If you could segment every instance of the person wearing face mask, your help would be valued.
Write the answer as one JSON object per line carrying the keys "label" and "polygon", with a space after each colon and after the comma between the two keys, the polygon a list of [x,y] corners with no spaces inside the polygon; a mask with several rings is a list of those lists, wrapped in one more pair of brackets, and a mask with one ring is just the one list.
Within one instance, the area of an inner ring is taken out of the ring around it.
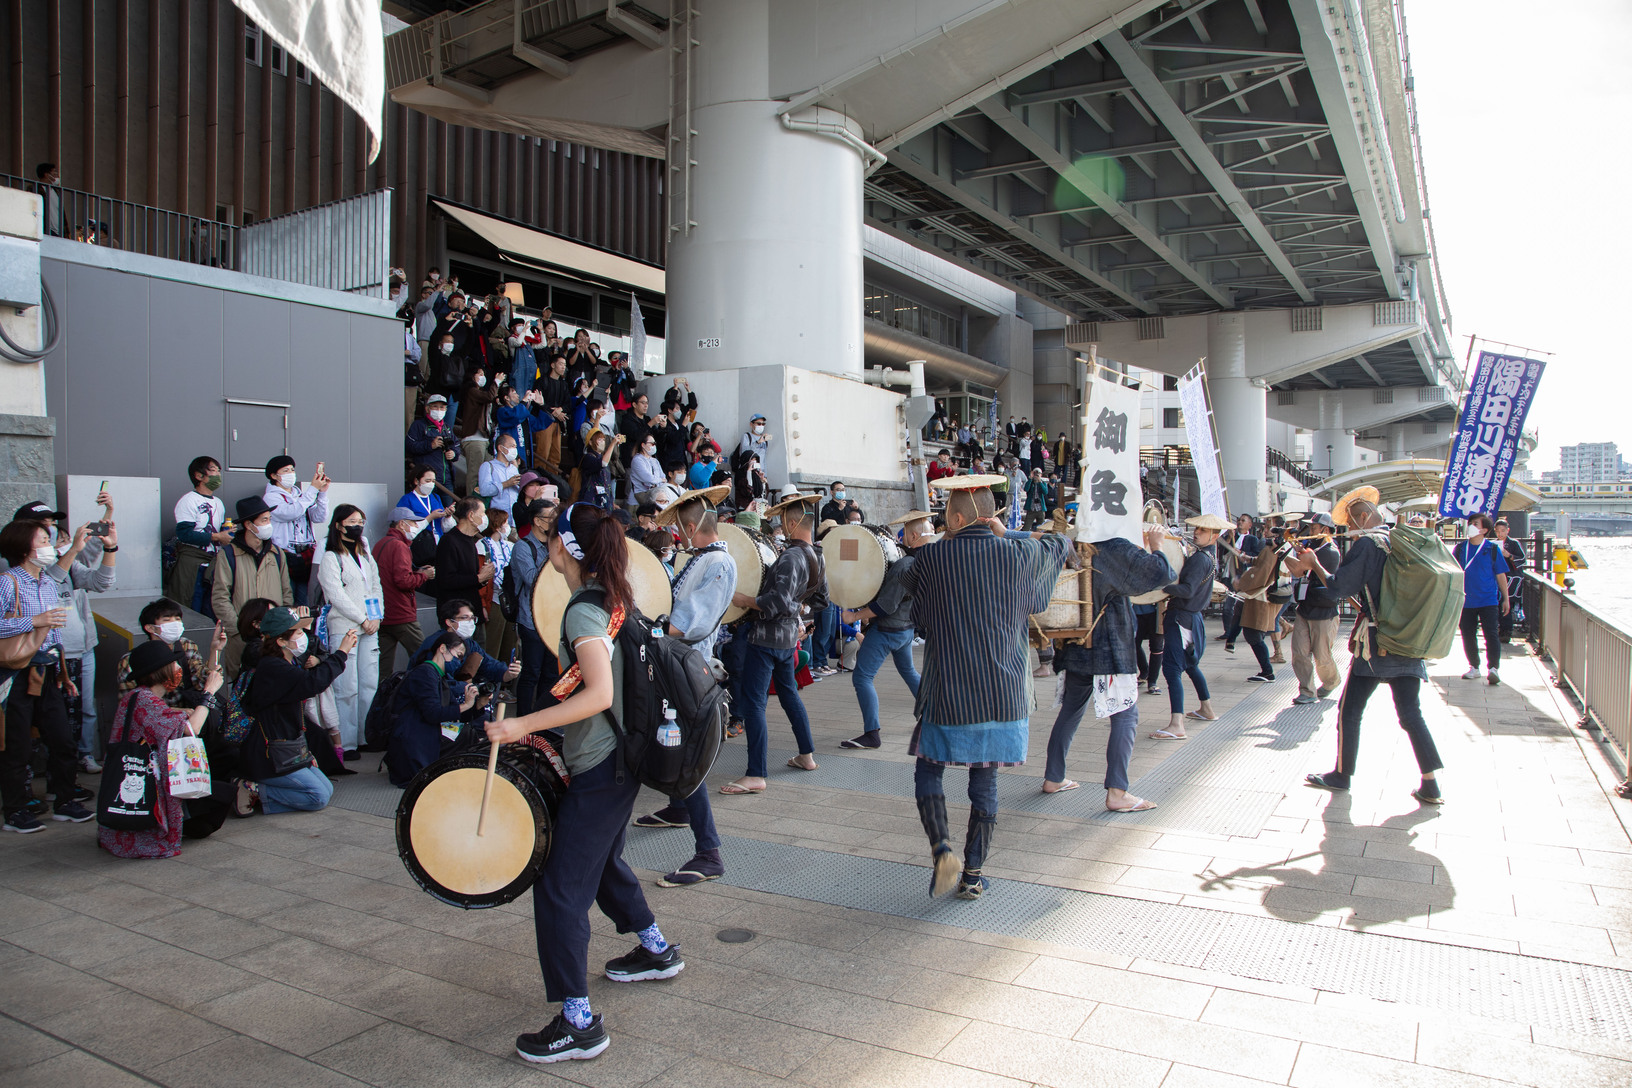
{"label": "person wearing face mask", "polygon": [[516,623],[522,669],[516,687],[516,715],[523,715],[554,702],[548,691],[559,675],[553,654],[549,653],[537,629],[532,606],[534,587],[544,566],[549,563],[549,535],[553,527],[557,506],[553,499],[538,498],[518,504],[515,510],[518,527],[527,529],[512,551],[511,560],[518,592],[519,613]]}
{"label": "person wearing face mask", "polygon": [[768,433],[766,416],[755,413],[750,420],[748,430],[742,435],[736,452],[749,451],[754,455],[761,467],[765,464],[768,454],[768,449],[773,436]]}
{"label": "person wearing face mask", "polygon": [[487,527],[478,545],[483,555],[492,565],[495,574],[482,595],[488,622],[483,643],[488,654],[505,660],[517,650],[518,637],[515,625],[504,616],[502,608],[497,607],[495,598],[504,581],[515,547],[511,531],[511,516],[509,511],[489,510]]}
{"label": "person wearing face mask", "polygon": [[[467,474],[473,477],[488,457],[487,435],[491,432],[492,407],[498,398],[499,391],[495,382],[490,376],[491,368],[479,366],[473,368],[461,391],[455,432],[461,443],[463,459]],[[473,493],[476,488],[476,480],[470,477],[467,481],[466,492]]]}
{"label": "person wearing face mask", "polygon": [[[850,513],[862,514],[860,508],[848,494],[845,485],[842,481],[835,481],[831,484],[829,501],[823,505],[820,514],[820,520],[831,520],[838,524],[846,524],[851,520]],[[859,520],[866,521],[863,515]]]}
{"label": "person wearing face mask", "polygon": [[[619,409],[617,416],[617,433],[625,436],[625,444],[619,453],[626,475],[634,456],[642,451],[656,418],[649,414],[650,400],[646,394],[638,393],[632,396],[626,409]],[[627,498],[632,504],[637,490],[631,481]]]}
{"label": "person wearing face mask", "polygon": [[517,448],[517,464],[523,466],[530,464],[531,429],[529,425],[533,407],[530,399],[536,396],[530,389],[524,393],[522,389],[507,383],[500,388],[500,396],[493,408],[493,422],[495,447],[500,436],[508,435],[515,441]]}
{"label": "person wearing face mask", "polygon": [[442,520],[452,512],[443,503],[437,493],[438,471],[435,467],[425,464],[416,464],[410,472],[409,489],[397,502],[397,507],[407,509],[426,522],[433,554],[435,541],[439,541],[444,531]]}
{"label": "person wearing face mask", "polygon": [[493,657],[487,653],[480,640],[479,611],[466,602],[457,599],[438,604],[437,612],[439,629],[421,644],[415,653],[415,661],[427,656],[434,638],[445,632],[451,632],[463,640],[467,657],[464,673],[474,679],[493,684],[505,683],[519,676],[522,669],[521,662],[507,663]]}
{"label": "person wearing face mask", "polygon": [[[201,677],[200,703],[189,709],[179,709],[170,701],[183,682],[181,654],[164,641],[156,640],[137,645],[124,663],[132,677],[115,713],[111,739],[151,744],[159,751],[167,751],[170,740],[199,735],[214,707],[224,678],[218,668]],[[189,824],[187,803],[170,795],[166,776],[160,775],[154,807],[162,817],[159,827],[145,831],[117,831],[104,827],[98,828],[98,844],[114,856],[125,858],[157,858],[177,856],[185,824]]]}
{"label": "person wearing face mask", "polygon": [[224,504],[216,495],[223,485],[222,471],[216,458],[201,455],[189,464],[188,473],[192,488],[178,500],[174,509],[176,548],[176,563],[167,586],[167,593],[176,600],[208,616],[210,609],[208,575],[215,551],[231,542],[231,533],[225,529],[226,514]]}
{"label": "person wearing face mask", "polygon": [[449,409],[446,396],[438,393],[427,396],[424,419],[416,420],[405,435],[405,449],[409,457],[435,470],[435,481],[451,491],[455,480],[455,463],[459,456],[459,444],[447,419]]}
{"label": "person wearing face mask", "polygon": [[935,539],[931,514],[923,511],[912,511],[891,523],[902,526],[902,540],[906,553],[887,568],[875,599],[860,609],[842,611],[845,622],[861,622],[869,625],[856,657],[853,681],[863,722],[863,733],[858,737],[840,742],[840,747],[875,749],[881,746],[881,728],[874,680],[886,657],[891,658],[899,675],[916,698],[921,681],[912,658],[914,636],[911,595],[904,588],[905,575],[912,569],[914,552]]}
{"label": "person wearing face mask", "polygon": [[523,390],[530,390],[538,376],[536,349],[543,345],[543,336],[536,324],[530,327],[520,318],[512,318],[509,322],[506,343],[512,358],[509,383],[512,387]]}
{"label": "person wearing face mask", "polygon": [[695,490],[705,489],[714,485],[714,478],[717,471],[715,451],[706,447],[700,452],[688,471],[686,482],[689,488]]}
{"label": "person wearing face mask", "polygon": [[[182,705],[180,693],[201,691],[208,667],[198,645],[184,635],[183,607],[169,598],[160,598],[145,605],[137,618],[148,639],[162,642],[173,651],[180,666],[180,679],[167,693],[166,700],[170,705]],[[138,686],[132,672],[131,653],[121,656],[116,668],[117,691],[124,694]],[[218,623],[212,640],[211,655],[216,658],[227,643],[228,631]]]}
{"label": "person wearing face mask", "polygon": [[[71,620],[59,585],[89,536],[89,524],[78,529],[69,552],[61,556],[52,542],[52,532],[40,520],[14,520],[0,531],[0,555],[12,568],[0,574],[0,637],[24,635],[38,642],[27,672],[12,679],[3,717],[4,744],[0,746],[0,801],[5,811],[5,830],[29,834],[43,827],[29,810],[34,798],[27,768],[34,746],[31,733],[36,729],[48,752],[46,764],[48,792],[56,801],[51,817],[57,822],[84,822],[92,814],[78,802],[76,775],[77,743],[71,731],[67,700],[80,694],[63,666],[63,630]],[[103,560],[111,565],[112,555]]]}
{"label": "person wearing face mask", "polygon": [[[485,508],[476,499],[461,499],[454,505],[453,514],[456,521],[454,530],[446,533],[438,544],[435,565],[437,573],[431,584],[440,609],[458,603],[468,605],[474,618],[485,614],[481,598],[481,588],[494,580],[495,569],[481,552],[477,542],[487,531],[489,519]],[[473,634],[480,642],[485,631],[484,623],[477,618]]]}
{"label": "person wearing face mask", "polygon": [[262,497],[272,512],[272,536],[274,544],[286,554],[296,605],[306,605],[318,530],[328,518],[326,501],[330,480],[323,472],[316,473],[310,484],[300,485],[295,460],[286,454],[270,459],[265,469],[268,482]]}
{"label": "person wearing face mask", "polygon": [[[688,466],[686,442],[686,432],[682,424],[684,410],[680,404],[670,404],[652,424],[651,433],[656,445],[656,457],[667,475],[671,477],[677,469],[683,472]],[[684,479],[681,484],[684,491]]]}
{"label": "person wearing face mask", "polygon": [[508,513],[513,507],[518,496],[522,475],[515,439],[509,434],[500,434],[495,445],[496,456],[481,465],[478,476],[477,492],[489,500],[490,509]]}
{"label": "person wearing face mask", "polygon": [[1454,547],[1453,555],[1464,570],[1465,594],[1460,626],[1464,651],[1469,666],[1462,679],[1480,679],[1478,656],[1478,639],[1481,629],[1484,636],[1488,685],[1498,685],[1501,644],[1499,633],[1499,619],[1510,612],[1509,576],[1511,569],[1503,549],[1494,539],[1494,520],[1487,514],[1476,514],[1467,519],[1466,538]]}
{"label": "person wearing face mask", "polygon": [[[459,351],[454,336],[446,332],[437,336],[434,342],[434,348],[428,367],[430,373],[424,387],[427,396],[434,394],[457,401],[459,391],[464,385],[469,364],[464,354]],[[449,408],[457,420],[457,403]]]}
{"label": "person wearing face mask", "polygon": [[613,351],[608,355],[609,369],[606,380],[608,384],[608,397],[619,413],[627,412],[633,406],[637,396],[637,381],[629,367],[627,353],[620,351]]}
{"label": "person wearing face mask", "polygon": [[284,553],[272,541],[273,527],[271,507],[258,495],[238,500],[236,511],[239,527],[230,544],[216,553],[212,575],[212,606],[218,620],[223,623],[229,635],[224,658],[225,673],[230,678],[236,678],[245,643],[237,632],[240,611],[247,600],[266,598],[290,607],[295,603],[290,573]]}
{"label": "person wearing face mask", "polygon": [[475,683],[454,679],[466,657],[465,641],[456,634],[444,631],[428,640],[429,654],[417,654],[403,679],[393,704],[397,711],[387,748],[386,763],[392,785],[405,788],[420,771],[442,756],[451,753],[468,741],[468,727],[481,718],[476,709],[478,691]]}
{"label": "person wearing face mask", "polygon": [[766,500],[771,494],[769,482],[760,467],[759,457],[750,449],[739,449],[733,455],[733,481],[732,504],[739,511],[747,511],[753,502]]}
{"label": "person wearing face mask", "polygon": [[578,469],[579,480],[578,499],[610,512],[615,504],[610,465],[618,448],[623,444],[623,435],[609,440],[604,431],[596,428],[586,430],[586,447]]}
{"label": "person wearing face mask", "polygon": [[[273,742],[305,742],[308,735],[303,715],[303,703],[329,689],[345,670],[349,655],[355,650],[359,635],[356,627],[346,633],[333,652],[323,656],[310,641],[307,631],[310,621],[284,606],[270,609],[260,622],[261,646],[253,677],[242,697],[244,708],[254,717],[255,725],[241,747],[245,775],[258,783],[262,812],[315,811],[325,807],[333,793],[333,786],[306,749],[304,761],[286,757],[285,749],[273,747]],[[308,651],[318,652],[315,662],[307,661]]]}
{"label": "person wearing face mask", "polygon": [[410,656],[425,638],[417,620],[417,591],[435,576],[434,565],[414,565],[411,544],[426,528],[427,523],[416,511],[400,505],[390,513],[391,528],[373,548],[384,598],[384,617],[379,630],[379,673],[389,677],[395,670],[396,649],[400,644]]}
{"label": "person wearing face mask", "polygon": [[362,510],[353,504],[341,504],[331,520],[318,577],[328,606],[328,642],[355,630],[359,634],[349,663],[333,684],[343,760],[355,760],[363,734],[364,721],[379,683],[379,631],[385,618],[382,579],[378,565],[365,538],[365,518]]}
{"label": "person wearing face mask", "polygon": [[655,437],[648,432],[642,439],[637,453],[631,459],[628,476],[629,497],[637,503],[648,501],[648,493],[665,482],[666,477],[661,464],[656,456],[657,444]]}

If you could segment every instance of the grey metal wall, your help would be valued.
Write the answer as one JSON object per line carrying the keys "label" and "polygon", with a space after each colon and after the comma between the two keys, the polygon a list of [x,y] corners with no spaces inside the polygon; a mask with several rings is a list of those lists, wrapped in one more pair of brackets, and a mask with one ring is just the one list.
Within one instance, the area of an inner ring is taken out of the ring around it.
{"label": "grey metal wall", "polygon": [[[60,260],[44,258],[41,269],[58,308],[63,338],[45,364],[48,413],[56,418],[55,461],[58,475],[160,476],[165,514],[188,488],[186,464],[197,455],[225,458],[227,398],[289,404],[287,444],[306,479],[319,458],[336,481],[385,483],[388,491],[401,487],[403,472],[402,324],[389,317]],[[265,486],[260,471],[229,471],[222,497],[228,504]],[[198,275],[250,285],[249,276],[203,268]],[[357,306],[390,309],[384,300],[357,299]],[[260,464],[280,450],[269,448],[252,452]],[[86,246],[93,258],[109,252]]]}

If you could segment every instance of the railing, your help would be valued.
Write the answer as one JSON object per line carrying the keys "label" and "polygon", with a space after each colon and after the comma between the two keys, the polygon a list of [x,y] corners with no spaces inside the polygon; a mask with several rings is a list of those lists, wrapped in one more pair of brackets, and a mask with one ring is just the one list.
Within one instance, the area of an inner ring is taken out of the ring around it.
{"label": "railing", "polygon": [[944,345],[962,350],[962,322],[959,317],[930,307],[904,296],[868,285],[864,285],[864,304],[865,316],[879,321],[891,327],[921,336]]}
{"label": "railing", "polygon": [[1294,478],[1305,488],[1314,488],[1324,479],[1324,475],[1306,468],[1290,458],[1283,452],[1273,447],[1266,447],[1266,469],[1278,470]]}
{"label": "railing", "polygon": [[237,268],[239,257],[239,227],[204,218],[34,181],[11,175],[0,175],[0,186],[36,193],[44,198],[44,234],[169,259],[226,268]]}
{"label": "railing", "polygon": [[1583,708],[1579,727],[1597,727],[1609,741],[1625,772],[1632,747],[1632,632],[1581,603],[1576,596],[1533,571],[1523,573],[1523,601],[1538,651],[1553,662],[1558,684],[1573,695]]}
{"label": "railing", "polygon": [[388,187],[266,220],[241,228],[239,271],[260,276],[382,298],[388,298],[391,192]]}

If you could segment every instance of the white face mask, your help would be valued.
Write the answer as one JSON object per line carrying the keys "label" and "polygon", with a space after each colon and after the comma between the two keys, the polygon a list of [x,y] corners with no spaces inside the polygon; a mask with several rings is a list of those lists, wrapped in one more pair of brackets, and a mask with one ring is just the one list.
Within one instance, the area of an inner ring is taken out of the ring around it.
{"label": "white face mask", "polygon": [[305,654],[308,648],[309,643],[306,633],[302,631],[296,634],[292,647],[293,653],[297,658]]}
{"label": "white face mask", "polygon": [[433,421],[441,422],[445,417],[447,410],[439,408],[427,410],[427,417]]}
{"label": "white face mask", "polygon": [[454,632],[464,639],[469,639],[473,637],[476,627],[476,622],[472,619],[457,621]]}
{"label": "white face mask", "polygon": [[440,345],[440,352],[444,355],[451,355],[454,347],[453,343],[444,343]]}
{"label": "white face mask", "polygon": [[485,387],[487,380],[485,375],[478,375],[474,380],[474,384],[478,387]]}
{"label": "white face mask", "polygon": [[661,560],[666,564],[672,563],[674,556],[673,550],[666,550],[660,555]]}
{"label": "white face mask", "polygon": [[34,562],[39,566],[46,567],[56,564],[59,558],[55,547],[46,545],[36,549],[33,553]]}
{"label": "white face mask", "polygon": [[413,522],[405,524],[403,531],[406,538],[411,541],[416,538],[425,527],[425,522]]}
{"label": "white face mask", "polygon": [[753,425],[753,433],[762,435],[765,430],[765,425],[761,423],[757,423]]}
{"label": "white face mask", "polygon": [[270,524],[249,523],[245,526],[246,530],[246,538],[253,539],[266,539],[270,531]]}
{"label": "white face mask", "polygon": [[1474,526],[1468,528],[1467,539],[1471,542],[1476,543],[1482,540],[1484,532],[1481,528]]}
{"label": "white face mask", "polygon": [[488,516],[484,513],[476,526],[479,533],[485,533],[489,527],[490,521]]}
{"label": "white face mask", "polygon": [[280,486],[286,489],[293,489],[298,482],[298,478],[296,473],[292,471],[288,471],[279,474],[279,482]]}
{"label": "white face mask", "polygon": [[427,481],[419,484],[416,488],[416,492],[423,496],[428,496],[433,493],[435,486],[434,481]]}
{"label": "white face mask", "polygon": [[647,456],[651,456],[655,454],[655,446],[649,444],[642,447],[642,453]]}
{"label": "white face mask", "polygon": [[513,460],[515,456],[515,451],[513,447],[505,446],[501,446],[498,451],[498,455],[500,460],[507,463]]}
{"label": "white face mask", "polygon": [[160,639],[167,643],[173,643],[183,635],[184,629],[184,623],[180,620],[171,620],[157,624]]}

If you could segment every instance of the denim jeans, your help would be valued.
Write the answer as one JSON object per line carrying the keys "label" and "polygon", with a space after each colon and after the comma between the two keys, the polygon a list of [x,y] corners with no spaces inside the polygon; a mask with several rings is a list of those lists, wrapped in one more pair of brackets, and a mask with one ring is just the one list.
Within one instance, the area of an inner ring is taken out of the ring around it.
{"label": "denim jeans", "polygon": [[95,756],[101,747],[101,742],[95,695],[95,653],[94,648],[78,659],[80,663],[78,683],[80,689],[81,717],[80,734],[78,738],[78,753],[82,756]]}
{"label": "denim jeans", "polygon": [[810,668],[826,667],[830,657],[836,657],[834,642],[838,623],[838,606],[829,606],[818,614],[815,619],[811,653]]}
{"label": "denim jeans", "polygon": [[1499,604],[1481,607],[1464,607],[1460,619],[1460,629],[1464,652],[1471,670],[1478,668],[1478,634],[1483,631],[1485,644],[1486,664],[1489,671],[1497,671],[1500,663],[1500,639],[1498,634],[1500,614]]}
{"label": "denim jeans", "polygon": [[1422,773],[1436,772],[1444,767],[1420,707],[1421,678],[1414,676],[1383,678],[1355,675],[1351,670],[1340,699],[1339,710],[1339,765],[1334,769],[1345,775],[1353,775],[1357,761],[1361,724],[1367,702],[1378,687],[1385,684],[1390,687],[1400,727],[1407,735]]}
{"label": "denim jeans", "polygon": [[[1072,741],[1092,698],[1093,678],[1067,671],[1065,675],[1065,686],[1061,708],[1048,740],[1045,781],[1060,782],[1065,780],[1067,755]],[[1104,783],[1105,789],[1129,789],[1128,769],[1139,719],[1139,711],[1136,705],[1113,715],[1110,719],[1110,734],[1107,746],[1107,767]]]}
{"label": "denim jeans", "polygon": [[515,714],[520,715],[531,713],[536,707],[537,693],[542,690],[546,695],[551,684],[542,683],[548,651],[538,633],[524,624],[517,622],[517,628],[521,653],[520,657],[522,668],[517,681]]}
{"label": "denim jeans", "polygon": [[333,784],[316,766],[309,766],[290,774],[261,780],[259,790],[263,812],[269,814],[293,811],[316,811],[326,807],[333,793]]}
{"label": "denim jeans", "polygon": [[747,777],[765,777],[768,757],[768,734],[766,711],[770,683],[774,680],[779,702],[792,727],[800,755],[814,753],[814,748],[808,716],[799,695],[796,676],[797,648],[777,649],[748,644],[742,684],[745,703],[744,714],[748,752]]}
{"label": "denim jeans", "polygon": [[914,631],[911,627],[897,631],[880,631],[875,625],[862,641],[856,657],[853,682],[862,716],[865,732],[879,732],[878,701],[874,680],[887,656],[892,657],[897,671],[916,699],[919,688],[920,678],[915,668],[912,655]]}
{"label": "denim jeans", "polygon": [[[968,769],[967,795],[972,808],[989,814],[997,812],[996,767],[973,767]],[[931,762],[920,757],[916,760],[914,774],[915,797],[921,798],[944,793],[943,775],[946,767],[941,764]]]}
{"label": "denim jeans", "polygon": [[[1163,675],[1167,682],[1171,713],[1180,714],[1185,711],[1182,679],[1187,675],[1195,687],[1198,700],[1209,701],[1210,693],[1206,679],[1200,667],[1205,647],[1206,632],[1199,616],[1191,614],[1189,619],[1181,619],[1170,610],[1165,620],[1164,639]],[[1192,633],[1191,646],[1185,647],[1181,633],[1184,629]]]}
{"label": "denim jeans", "polygon": [[1261,675],[1273,676],[1274,672],[1269,649],[1266,640],[1267,633],[1251,628],[1243,628],[1242,632],[1258,663]]}
{"label": "denim jeans", "polygon": [[721,844],[714,820],[706,783],[703,783],[687,798],[670,798],[670,806],[684,809],[687,813],[695,841],[695,847],[698,852],[718,849]]}
{"label": "denim jeans", "polygon": [[746,666],[746,627],[738,627],[729,642],[717,645],[716,655],[727,672],[727,687],[731,704],[731,717],[739,720],[744,717],[746,705],[742,682]]}

